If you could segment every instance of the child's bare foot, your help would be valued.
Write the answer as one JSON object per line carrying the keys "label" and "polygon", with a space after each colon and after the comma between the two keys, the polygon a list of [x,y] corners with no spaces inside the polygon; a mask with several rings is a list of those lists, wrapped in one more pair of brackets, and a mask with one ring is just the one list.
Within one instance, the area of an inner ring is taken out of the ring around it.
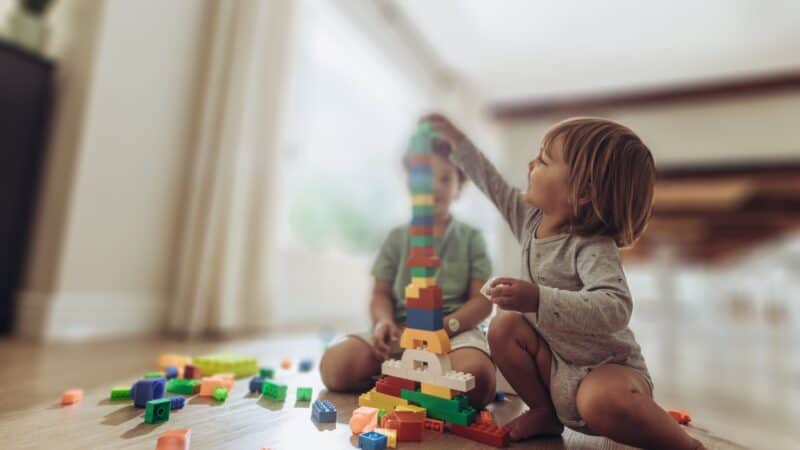
{"label": "child's bare foot", "polygon": [[552,435],[562,435],[564,427],[552,410],[548,409],[531,409],[518,416],[506,425],[510,429],[509,436],[512,441],[519,441],[533,436]]}

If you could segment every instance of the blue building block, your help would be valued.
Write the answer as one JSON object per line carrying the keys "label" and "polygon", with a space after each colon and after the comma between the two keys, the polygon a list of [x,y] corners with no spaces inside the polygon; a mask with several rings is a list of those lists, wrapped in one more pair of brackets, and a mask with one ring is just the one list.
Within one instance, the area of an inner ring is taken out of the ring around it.
{"label": "blue building block", "polygon": [[148,401],[153,400],[160,399],[164,397],[166,386],[166,378],[147,378],[146,379],[142,379],[133,384],[131,388],[131,396],[134,401],[135,407],[141,408],[145,408]]}
{"label": "blue building block", "polygon": [[299,363],[299,371],[302,372],[307,372],[311,370],[313,366],[313,360],[309,358],[303,358]]}
{"label": "blue building block", "polygon": [[170,405],[172,410],[178,409],[182,409],[184,407],[185,403],[185,397],[181,396],[174,396],[169,398],[171,405]]}
{"label": "blue building block", "polygon": [[336,414],[337,416],[336,408],[327,400],[316,400],[312,406],[312,418],[316,421],[321,423],[330,422],[336,422]]}
{"label": "blue building block", "polygon": [[178,377],[178,372],[179,374],[178,368],[174,366],[167,366],[165,370],[166,378],[170,379]]}
{"label": "blue building block", "polygon": [[436,331],[443,328],[443,314],[442,309],[430,310],[415,308],[407,308],[406,324],[408,328]]}
{"label": "blue building block", "polygon": [[412,180],[416,180],[420,181],[425,180],[429,180],[432,176],[432,167],[429,165],[412,165],[408,170],[412,178]]}
{"label": "blue building block", "polygon": [[249,386],[249,392],[254,393],[261,393],[263,387],[264,377],[259,376],[255,376],[250,379]]}
{"label": "blue building block", "polygon": [[358,444],[361,449],[368,450],[385,450],[387,446],[387,436],[373,431],[368,432],[360,434],[358,440]]}
{"label": "blue building block", "polygon": [[505,393],[502,391],[496,391],[496,393],[494,401],[496,402],[500,402],[505,401]]}
{"label": "blue building block", "polygon": [[432,215],[428,215],[430,216],[418,216],[412,217],[411,224],[412,225],[433,225],[433,219],[434,219]]}

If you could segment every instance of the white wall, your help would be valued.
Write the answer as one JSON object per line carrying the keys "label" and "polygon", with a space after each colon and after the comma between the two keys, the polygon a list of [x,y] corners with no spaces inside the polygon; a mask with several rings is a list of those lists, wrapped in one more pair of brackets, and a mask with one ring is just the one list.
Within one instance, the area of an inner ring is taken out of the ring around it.
{"label": "white wall", "polygon": [[[62,73],[74,76],[59,79],[48,166],[34,237],[34,247],[25,287],[19,298],[20,317],[18,327],[20,334],[57,338],[133,333],[162,328],[162,314],[171,285],[171,255],[174,250],[186,162],[192,141],[196,91],[208,2],[204,0],[183,0],[164,2],[156,0],[118,0],[102,2],[58,2],[53,12],[54,52]],[[87,13],[94,14],[96,33],[86,33]],[[74,45],[58,46],[58,42],[72,42],[85,51],[73,59]],[[61,207],[65,211],[59,216],[50,213]],[[74,158],[60,158],[61,153],[70,153]]]}

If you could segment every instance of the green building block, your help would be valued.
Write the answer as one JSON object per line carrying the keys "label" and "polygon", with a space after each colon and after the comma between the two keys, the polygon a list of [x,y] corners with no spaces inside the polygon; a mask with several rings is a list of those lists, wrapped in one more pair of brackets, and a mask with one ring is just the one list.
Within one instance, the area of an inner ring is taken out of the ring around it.
{"label": "green building block", "polygon": [[415,134],[426,135],[433,135],[434,133],[433,129],[429,121],[421,121],[417,126],[417,130],[416,128]]}
{"label": "green building block", "polygon": [[312,396],[313,391],[311,387],[298,387],[296,393],[296,397],[298,401],[310,401]]}
{"label": "green building block", "polygon": [[435,236],[410,236],[410,243],[411,247],[430,247],[435,245]]}
{"label": "green building block", "polygon": [[432,133],[419,133],[419,132],[412,136],[410,146],[409,154],[427,154],[432,152]]}
{"label": "green building block", "polygon": [[433,396],[416,391],[401,389],[401,397],[427,409],[427,415],[434,418],[467,426],[474,421],[477,415],[477,411],[473,408],[469,406],[466,396],[462,394],[457,396],[450,400]]}
{"label": "green building block", "polygon": [[259,372],[261,377],[264,378],[273,379],[274,377],[274,369],[270,367],[261,367]]}
{"label": "green building block", "polygon": [[423,184],[419,185],[413,184],[410,185],[410,191],[412,195],[432,195],[433,191],[432,182],[427,184]]}
{"label": "green building block", "polygon": [[377,423],[380,424],[382,423],[382,419],[384,415],[385,416],[387,412],[385,409],[381,408],[378,411],[378,419]]}
{"label": "green building block", "polygon": [[116,387],[111,389],[110,400],[127,400],[131,399],[131,391],[130,387]]}
{"label": "green building block", "polygon": [[437,268],[411,267],[410,272],[412,277],[422,277],[426,278],[431,277],[435,277],[437,272]]}
{"label": "green building block", "polygon": [[287,386],[283,384],[273,382],[268,380],[264,380],[262,388],[262,395],[273,400],[278,401],[284,401],[286,397],[287,391]]}
{"label": "green building block", "polygon": [[145,423],[151,424],[168,421],[171,407],[171,401],[167,398],[163,398],[161,399],[151,400],[146,403],[145,418]]}
{"label": "green building block", "polygon": [[166,378],[164,372],[156,371],[152,372],[149,372],[144,374],[143,378],[149,379],[150,378]]}
{"label": "green building block", "polygon": [[215,388],[212,394],[213,398],[218,401],[225,401],[228,395],[228,390],[223,387],[218,387],[216,388]]}
{"label": "green building block", "polygon": [[168,380],[166,384],[166,391],[170,393],[175,393],[187,395],[191,395],[195,394],[200,391],[201,381],[199,380],[192,380],[180,378],[173,378],[175,379]]}
{"label": "green building block", "polygon": [[[431,205],[412,205],[412,212],[413,216],[430,216],[434,215],[434,207]],[[421,235],[417,237],[422,237]]]}

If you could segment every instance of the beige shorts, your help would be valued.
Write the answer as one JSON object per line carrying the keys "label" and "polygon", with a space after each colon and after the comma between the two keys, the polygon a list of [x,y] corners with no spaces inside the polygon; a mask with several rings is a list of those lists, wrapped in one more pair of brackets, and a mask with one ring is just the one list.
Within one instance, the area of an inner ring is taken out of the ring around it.
{"label": "beige shorts", "polygon": [[[477,328],[462,332],[455,336],[450,338],[451,346],[451,351],[468,347],[475,348],[482,351],[491,358],[489,346],[485,333]],[[361,339],[371,347],[373,346],[372,331],[364,331],[357,333],[353,333],[343,336],[343,338],[352,336]],[[399,341],[392,341],[389,354],[390,358],[399,358],[403,351],[399,344]]]}

